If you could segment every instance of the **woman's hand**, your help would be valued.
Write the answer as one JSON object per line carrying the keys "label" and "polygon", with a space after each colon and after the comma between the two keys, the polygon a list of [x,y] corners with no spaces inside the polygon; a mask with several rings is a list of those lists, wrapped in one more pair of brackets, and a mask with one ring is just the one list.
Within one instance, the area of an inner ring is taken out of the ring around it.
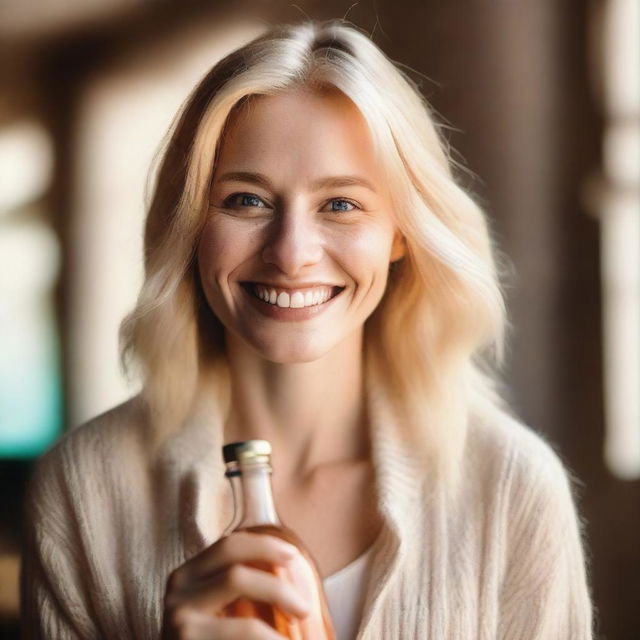
{"label": "woman's hand", "polygon": [[284,638],[266,623],[256,618],[219,617],[224,607],[241,596],[275,605],[280,609],[301,619],[309,613],[308,606],[294,586],[285,579],[265,571],[247,566],[242,563],[263,562],[284,567],[300,553],[295,547],[271,535],[240,531],[223,537],[173,571],[168,578],[165,595],[161,640],[280,640]]}

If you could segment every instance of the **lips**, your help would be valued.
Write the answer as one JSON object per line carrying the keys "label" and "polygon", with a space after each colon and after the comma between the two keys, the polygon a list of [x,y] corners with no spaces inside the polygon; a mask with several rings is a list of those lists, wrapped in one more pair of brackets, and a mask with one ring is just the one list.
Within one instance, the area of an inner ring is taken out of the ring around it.
{"label": "lips", "polygon": [[320,287],[331,287],[334,289],[341,290],[345,288],[344,286],[336,285],[332,285],[329,283],[319,283],[311,285],[302,285],[298,287],[287,287],[263,283],[264,282],[252,281],[244,281],[239,284],[244,287],[258,285],[268,289],[275,289],[278,291],[283,291],[289,293],[297,291],[304,291]]}

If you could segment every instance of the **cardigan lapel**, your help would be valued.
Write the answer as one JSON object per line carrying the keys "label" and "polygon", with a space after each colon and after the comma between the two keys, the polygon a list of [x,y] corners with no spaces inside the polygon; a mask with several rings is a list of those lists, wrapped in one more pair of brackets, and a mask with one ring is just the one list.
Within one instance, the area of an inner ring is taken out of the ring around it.
{"label": "cardigan lapel", "polygon": [[[398,601],[398,591],[394,592],[394,585],[404,563],[415,562],[413,544],[418,538],[413,530],[415,511],[420,496],[424,471],[407,439],[399,414],[385,388],[374,375],[369,374],[365,389],[371,435],[371,442],[379,510],[383,521],[381,534],[375,542],[371,558],[371,569],[365,591],[365,599],[358,640],[378,638],[382,620],[398,617],[396,629],[402,626]],[[184,559],[190,558],[217,540],[231,520],[233,509],[232,499],[224,473],[224,465],[221,454],[223,427],[219,413],[210,399],[200,393],[184,428],[163,454],[164,465],[168,463],[174,470],[174,481],[178,484],[177,492],[170,492],[172,499],[178,499],[179,528]]]}
{"label": "cardigan lapel", "polygon": [[[385,387],[373,373],[369,375],[366,387],[373,460],[376,471],[376,485],[379,509],[383,519],[382,533],[375,544],[371,559],[371,569],[365,592],[365,600],[357,640],[379,639],[384,621],[392,620],[391,627],[399,631],[403,628],[402,612],[399,603],[400,593],[396,585],[404,565],[416,562],[414,545],[420,538],[414,530],[416,506],[420,497],[424,472],[406,435],[407,431],[398,411]],[[385,640],[392,640],[388,633],[387,623]]]}

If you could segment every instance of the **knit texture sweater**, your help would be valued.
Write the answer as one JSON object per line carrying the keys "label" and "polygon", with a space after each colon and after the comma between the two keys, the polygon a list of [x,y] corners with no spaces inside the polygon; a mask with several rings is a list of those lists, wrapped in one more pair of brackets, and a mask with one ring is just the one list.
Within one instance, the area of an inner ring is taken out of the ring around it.
{"label": "knit texture sweater", "polygon": [[[580,518],[573,497],[571,476],[551,446],[538,433],[503,412],[470,416],[463,458],[463,481],[455,495],[425,482],[412,462],[412,451],[398,433],[396,413],[380,387],[367,395],[378,504],[384,525],[372,549],[371,566],[357,640],[496,640],[583,640],[592,638],[592,607]],[[221,455],[221,427],[213,423],[206,402],[196,403],[183,429],[168,439],[159,454],[151,461],[145,441],[148,417],[143,401],[137,396],[67,433],[37,462],[29,484],[24,512],[25,534],[20,582],[24,638],[150,640],[159,639],[166,582],[171,571],[217,540],[231,519],[233,505]]]}

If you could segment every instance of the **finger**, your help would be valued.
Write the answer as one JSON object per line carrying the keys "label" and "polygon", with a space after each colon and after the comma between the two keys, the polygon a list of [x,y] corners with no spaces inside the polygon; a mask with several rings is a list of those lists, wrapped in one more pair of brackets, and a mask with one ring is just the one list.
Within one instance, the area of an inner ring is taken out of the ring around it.
{"label": "finger", "polygon": [[207,581],[198,584],[192,592],[183,596],[191,606],[210,615],[216,615],[227,605],[231,603],[239,597],[245,597],[274,605],[282,610],[300,618],[306,617],[309,613],[309,607],[293,585],[286,580],[261,570],[252,568],[241,564],[237,564],[222,572],[215,575]]}
{"label": "finger", "polygon": [[286,636],[283,636],[263,621],[256,618],[226,618],[218,622],[214,622],[212,640],[236,640],[240,638],[251,640],[286,640]]}
{"label": "finger", "polygon": [[235,564],[260,560],[283,565],[300,553],[296,547],[272,535],[241,531],[222,538],[196,556],[186,562],[176,572],[182,574],[182,583],[187,583],[206,578]]}
{"label": "finger", "polygon": [[180,637],[186,640],[236,640],[240,638],[248,640],[286,640],[285,636],[281,635],[266,623],[256,618],[214,618],[197,611],[183,611],[180,628]]}

